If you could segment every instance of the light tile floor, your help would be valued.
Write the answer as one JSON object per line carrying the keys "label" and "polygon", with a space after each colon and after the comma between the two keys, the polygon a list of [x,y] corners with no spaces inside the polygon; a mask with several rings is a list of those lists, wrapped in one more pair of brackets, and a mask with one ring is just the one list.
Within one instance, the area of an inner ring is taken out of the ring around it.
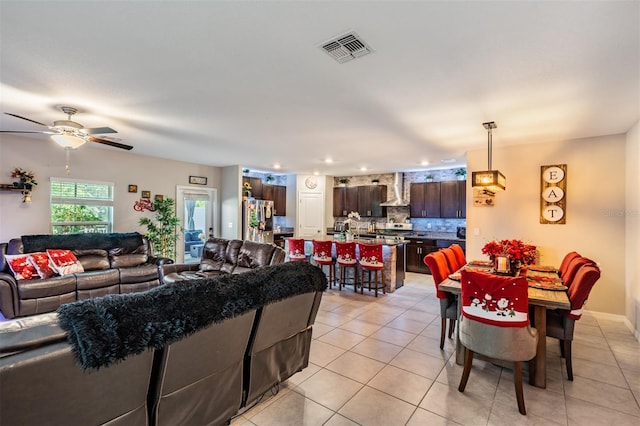
{"label": "light tile floor", "polygon": [[573,345],[574,381],[568,381],[557,340],[548,338],[547,390],[529,386],[525,372],[525,397],[527,416],[521,416],[517,410],[512,371],[476,359],[464,394],[457,391],[462,368],[455,364],[454,341],[447,339],[444,350],[439,349],[440,320],[439,309],[431,276],[408,273],[404,286],[392,294],[380,295],[377,299],[372,294],[356,295],[351,287],[341,290],[329,290],[324,294],[314,327],[309,366],[282,384],[278,393],[265,398],[262,402],[233,420],[232,426],[303,425],[467,425],[543,424],[548,425],[640,425],[640,344],[622,322],[605,319],[588,312],[577,322]]}

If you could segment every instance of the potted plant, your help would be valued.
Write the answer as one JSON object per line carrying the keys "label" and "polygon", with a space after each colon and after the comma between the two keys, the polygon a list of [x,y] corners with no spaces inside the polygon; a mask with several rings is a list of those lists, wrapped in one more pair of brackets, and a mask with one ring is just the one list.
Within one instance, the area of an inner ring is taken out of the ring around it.
{"label": "potted plant", "polygon": [[147,230],[145,235],[149,240],[153,248],[154,255],[175,259],[176,253],[176,244],[183,229],[180,225],[180,221],[175,213],[175,201],[169,197],[162,200],[156,199],[153,204],[155,216],[155,220],[148,217],[143,217],[139,219],[139,225],[146,226]]}
{"label": "potted plant", "polygon": [[434,178],[434,175],[432,174],[427,174],[425,177],[426,182],[433,182]]}
{"label": "potted plant", "polygon": [[339,186],[345,187],[349,182],[351,180],[347,177],[342,177],[338,179]]}
{"label": "potted plant", "polygon": [[380,181],[379,179],[372,179],[371,182],[374,185],[378,185]]}
{"label": "potted plant", "polygon": [[270,184],[275,180],[274,176],[272,176],[273,175],[269,174],[264,177],[265,183]]}
{"label": "potted plant", "polygon": [[465,168],[460,168],[455,171],[455,174],[458,178],[458,180],[465,180],[466,178],[466,174],[467,172]]}

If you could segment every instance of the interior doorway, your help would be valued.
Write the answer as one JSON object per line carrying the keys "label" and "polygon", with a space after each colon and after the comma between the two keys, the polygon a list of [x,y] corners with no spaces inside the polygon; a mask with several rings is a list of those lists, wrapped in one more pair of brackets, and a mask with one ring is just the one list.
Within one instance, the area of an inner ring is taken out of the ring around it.
{"label": "interior doorway", "polygon": [[181,239],[178,243],[176,253],[176,262],[181,263],[198,263],[200,260],[205,241],[211,236],[215,236],[215,214],[217,202],[217,191],[213,188],[205,188],[186,186],[178,186],[176,200],[176,212],[181,222],[184,232]]}

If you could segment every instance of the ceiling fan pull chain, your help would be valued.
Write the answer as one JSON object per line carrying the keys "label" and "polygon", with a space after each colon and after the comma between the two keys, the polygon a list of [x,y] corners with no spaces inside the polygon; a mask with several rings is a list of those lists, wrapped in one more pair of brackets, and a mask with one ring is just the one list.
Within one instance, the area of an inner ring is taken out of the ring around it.
{"label": "ceiling fan pull chain", "polygon": [[65,165],[66,174],[69,175],[70,173],[70,167],[69,163],[70,157],[70,149],[66,148],[65,150],[66,154],[66,167]]}

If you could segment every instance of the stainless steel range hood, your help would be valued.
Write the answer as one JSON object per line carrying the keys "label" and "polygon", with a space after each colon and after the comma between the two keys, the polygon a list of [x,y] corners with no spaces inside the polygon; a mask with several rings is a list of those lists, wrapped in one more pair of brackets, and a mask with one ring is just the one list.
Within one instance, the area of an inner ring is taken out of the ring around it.
{"label": "stainless steel range hood", "polygon": [[397,171],[394,175],[393,190],[394,194],[392,199],[380,204],[381,206],[390,207],[396,207],[409,206],[409,202],[403,199],[403,174]]}

